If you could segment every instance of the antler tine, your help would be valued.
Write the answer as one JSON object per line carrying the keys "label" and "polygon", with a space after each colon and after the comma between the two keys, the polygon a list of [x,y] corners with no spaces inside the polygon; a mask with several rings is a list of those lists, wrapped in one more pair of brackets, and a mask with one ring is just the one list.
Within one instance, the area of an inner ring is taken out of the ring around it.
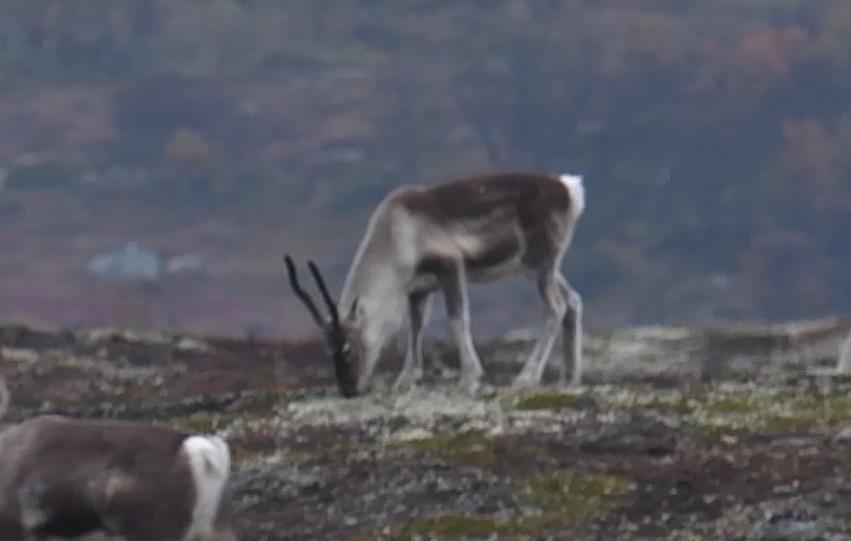
{"label": "antler tine", "polygon": [[315,304],[306,291],[299,285],[297,273],[295,266],[292,259],[289,255],[284,255],[284,261],[286,266],[290,284],[294,292],[301,300],[311,314],[315,321],[320,327],[324,326],[325,322]]}
{"label": "antler tine", "polygon": [[334,322],[339,322],[339,317],[336,303],[331,296],[328,290],[324,280],[317,266],[313,261],[309,261],[308,266],[315,280]]}

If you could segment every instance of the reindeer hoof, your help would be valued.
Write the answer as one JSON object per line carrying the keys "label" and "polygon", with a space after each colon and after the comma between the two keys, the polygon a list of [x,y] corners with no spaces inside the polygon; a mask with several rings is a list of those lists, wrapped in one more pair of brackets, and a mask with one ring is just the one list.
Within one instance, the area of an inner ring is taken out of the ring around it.
{"label": "reindeer hoof", "polygon": [[392,387],[394,391],[403,391],[414,387],[421,380],[422,376],[421,371],[403,371],[397,378]]}
{"label": "reindeer hoof", "polygon": [[459,387],[462,391],[471,396],[475,395],[480,386],[480,377],[462,375],[462,376],[459,382]]}
{"label": "reindeer hoof", "polygon": [[563,389],[574,389],[578,388],[582,386],[581,380],[576,378],[572,378],[569,380],[565,377],[560,377],[557,386]]}
{"label": "reindeer hoof", "polygon": [[537,386],[539,382],[533,377],[524,373],[522,373],[516,377],[512,385],[513,389],[523,389]]}

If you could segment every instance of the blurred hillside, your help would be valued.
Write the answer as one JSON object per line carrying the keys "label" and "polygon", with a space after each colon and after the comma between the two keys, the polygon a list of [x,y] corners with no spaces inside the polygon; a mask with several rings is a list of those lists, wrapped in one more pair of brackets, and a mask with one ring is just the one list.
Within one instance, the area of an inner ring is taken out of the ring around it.
{"label": "blurred hillside", "polygon": [[[718,320],[804,318],[851,310],[851,3],[840,0],[716,0],[710,3],[675,0],[361,0],[3,0],[0,13],[0,319],[56,326],[112,321],[217,332],[292,335],[310,330],[307,319],[285,289],[280,259],[282,251],[317,259],[338,287],[372,207],[391,187],[410,182],[430,182],[479,170],[529,168],[586,174],[589,205],[564,269],[585,298],[589,324],[710,322]],[[204,277],[174,278],[150,288],[108,286],[86,279],[85,267],[92,255],[137,240],[167,256],[198,254],[218,270]],[[517,280],[509,287],[476,287],[477,328],[486,329],[534,324],[540,308],[532,288]]]}

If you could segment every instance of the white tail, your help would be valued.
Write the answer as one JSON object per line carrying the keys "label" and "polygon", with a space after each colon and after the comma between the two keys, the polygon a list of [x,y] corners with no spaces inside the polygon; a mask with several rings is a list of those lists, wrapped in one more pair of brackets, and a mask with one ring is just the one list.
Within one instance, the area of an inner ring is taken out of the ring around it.
{"label": "white tail", "polygon": [[582,176],[580,175],[562,174],[560,177],[561,181],[567,186],[572,206],[571,211],[574,219],[577,219],[583,212],[585,208],[585,190]]}
{"label": "white tail", "polygon": [[193,511],[192,523],[185,539],[189,541],[197,538],[206,539],[211,535],[222,494],[230,472],[230,453],[227,445],[221,438],[214,436],[192,436],[183,441],[183,449],[188,458],[196,489],[196,499]]}
{"label": "white tail", "polygon": [[836,371],[841,374],[847,374],[851,373],[851,332],[844,342],[836,368]]}

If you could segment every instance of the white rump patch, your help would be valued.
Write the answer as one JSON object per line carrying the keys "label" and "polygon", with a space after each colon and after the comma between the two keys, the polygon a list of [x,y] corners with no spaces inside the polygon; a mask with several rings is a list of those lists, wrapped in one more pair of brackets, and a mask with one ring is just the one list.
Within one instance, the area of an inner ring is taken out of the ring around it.
{"label": "white rump patch", "polygon": [[212,533],[222,494],[230,472],[230,453],[226,442],[217,436],[192,436],[183,441],[182,448],[189,460],[190,467],[196,490],[196,499],[193,511],[192,522],[185,538],[186,541],[192,541],[196,539],[207,539]]}
{"label": "white rump patch", "polygon": [[839,374],[847,374],[851,373],[851,333],[847,336],[842,347],[836,369]]}
{"label": "white rump patch", "polygon": [[581,215],[585,207],[585,192],[582,175],[561,174],[560,179],[565,185],[567,187],[571,202],[571,211],[575,219]]}

